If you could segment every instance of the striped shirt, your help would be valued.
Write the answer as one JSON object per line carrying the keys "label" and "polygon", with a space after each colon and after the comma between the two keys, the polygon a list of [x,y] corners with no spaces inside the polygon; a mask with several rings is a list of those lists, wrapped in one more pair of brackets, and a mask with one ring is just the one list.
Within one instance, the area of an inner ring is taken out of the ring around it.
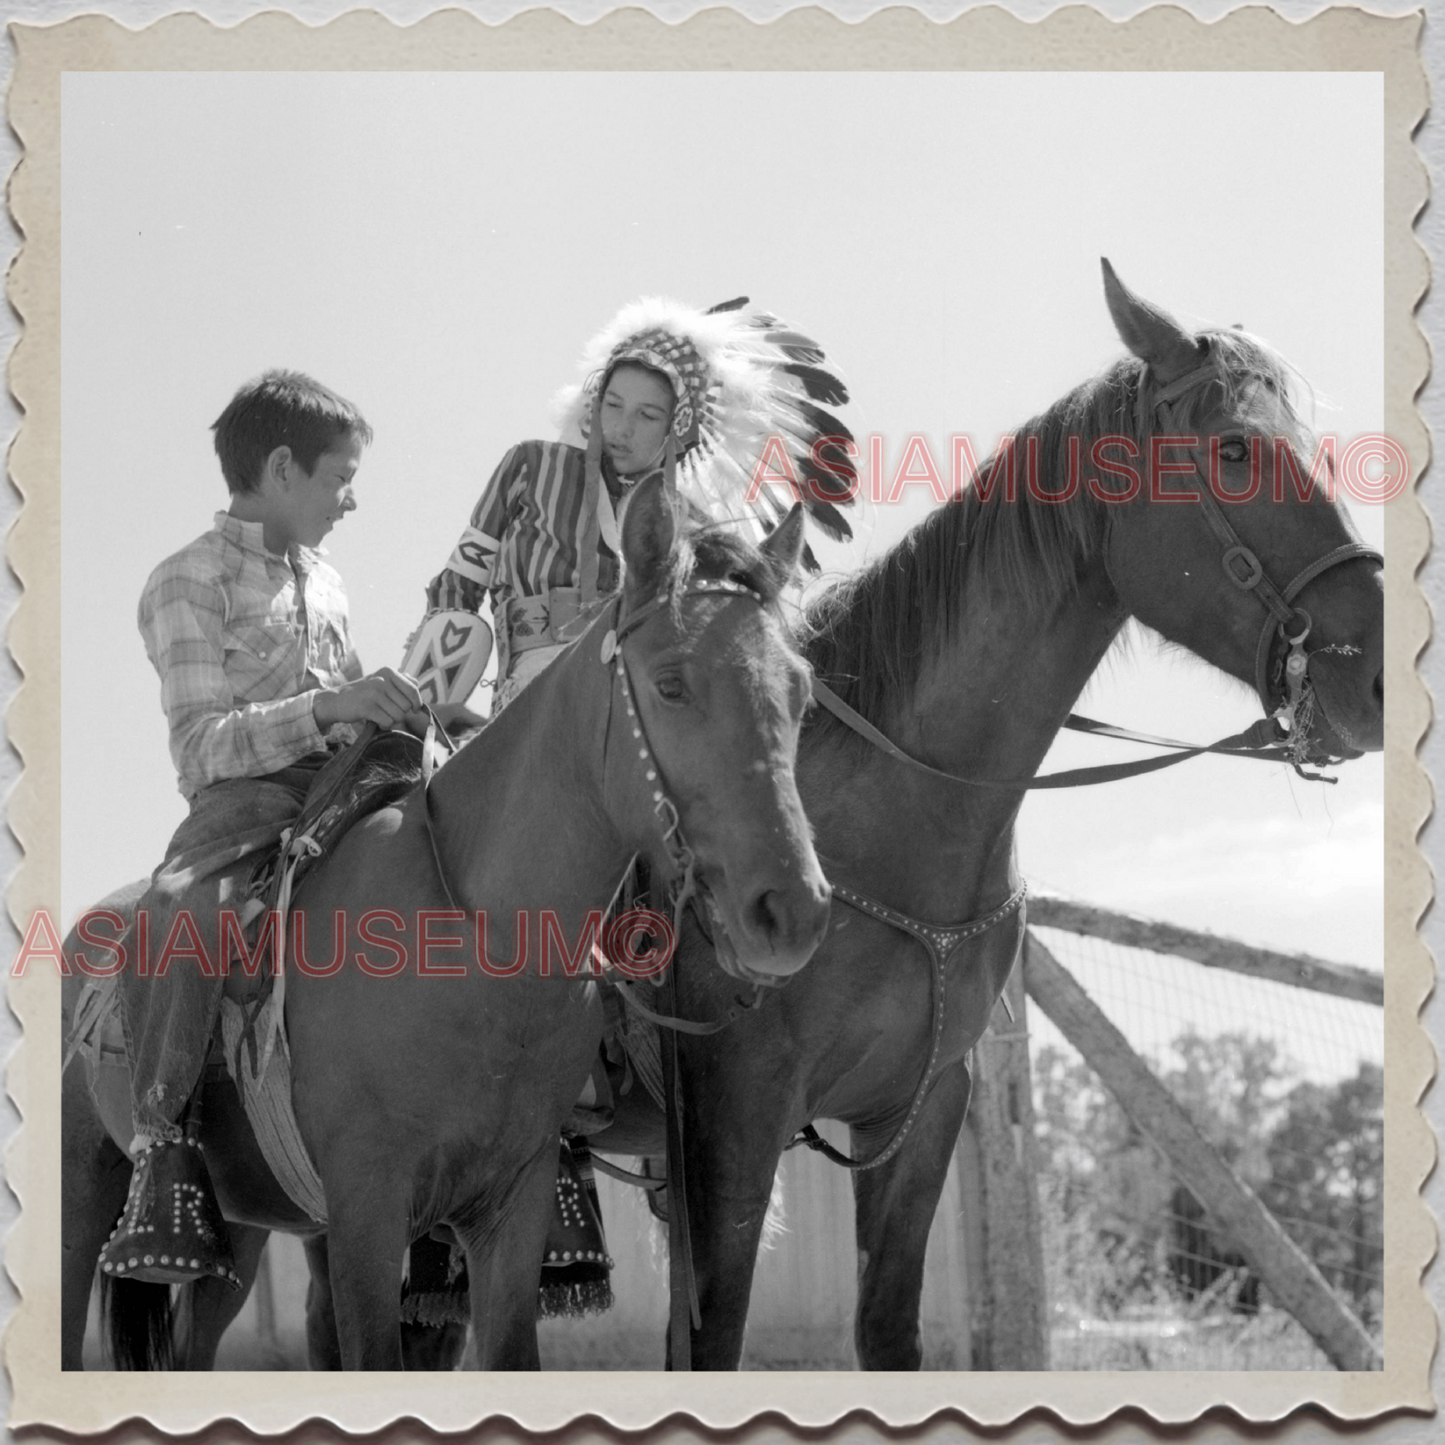
{"label": "striped shirt", "polygon": [[316,690],[360,678],[362,669],[350,640],[346,599],[340,576],[313,550],[295,546],[288,557],[275,556],[264,547],[262,525],[219,512],[213,529],[160,564],[147,582],[139,605],[138,622],[148,656],[161,678],[161,701],[169,723],[171,754],[186,798],[222,779],[264,776],[326,745],[311,713]]}
{"label": "striped shirt", "polygon": [[[533,440],[511,447],[493,474],[443,572],[433,579],[427,590],[428,613],[440,610],[479,611],[486,594],[492,594],[494,616],[502,617],[510,597],[540,595],[554,588],[576,588],[584,536],[585,452],[565,443]],[[599,593],[606,595],[620,586],[618,558],[605,541],[599,538]],[[633,481],[619,484],[604,461],[603,473],[611,498],[617,502]]]}

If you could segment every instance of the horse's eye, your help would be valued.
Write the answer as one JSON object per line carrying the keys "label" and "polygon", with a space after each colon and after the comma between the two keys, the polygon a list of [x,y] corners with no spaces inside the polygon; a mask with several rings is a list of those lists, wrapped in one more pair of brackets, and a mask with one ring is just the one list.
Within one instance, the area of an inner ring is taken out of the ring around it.
{"label": "horse's eye", "polygon": [[660,697],[669,702],[680,703],[687,700],[688,693],[686,685],[681,676],[675,673],[664,673],[655,680],[655,687]]}
{"label": "horse's eye", "polygon": [[1237,438],[1229,438],[1221,441],[1219,452],[1222,459],[1230,463],[1241,463],[1248,459],[1248,446],[1244,440]]}

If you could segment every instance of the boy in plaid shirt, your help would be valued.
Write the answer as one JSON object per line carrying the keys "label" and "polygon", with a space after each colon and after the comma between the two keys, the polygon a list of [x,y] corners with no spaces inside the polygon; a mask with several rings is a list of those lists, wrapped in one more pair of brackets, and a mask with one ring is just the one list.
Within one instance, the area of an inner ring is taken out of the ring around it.
{"label": "boy in plaid shirt", "polygon": [[[207,533],[157,566],[141,597],[138,620],[148,655],[159,675],[172,755],[190,809],[138,909],[148,912],[153,957],[182,909],[190,915],[208,958],[218,961],[216,911],[241,890],[261,851],[273,846],[297,815],[313,777],[360,722],[393,728],[423,707],[410,678],[388,667],[365,677],[350,639],[345,595],[340,578],[322,559],[320,542],[355,505],[352,482],[371,431],[356,407],[300,372],[271,371],[240,389],[214,425],[215,446],[232,501]],[[158,977],[129,968],[119,977],[120,1003],[132,1073],[133,1153],[138,1159],[131,1199],[193,1186],[200,1153],[182,1144],[183,1113],[199,1082],[219,1013],[224,977],[210,975],[180,948]],[[173,1283],[224,1270],[214,1258],[191,1270],[192,1251],[151,1271],[127,1270],[131,1276]]]}

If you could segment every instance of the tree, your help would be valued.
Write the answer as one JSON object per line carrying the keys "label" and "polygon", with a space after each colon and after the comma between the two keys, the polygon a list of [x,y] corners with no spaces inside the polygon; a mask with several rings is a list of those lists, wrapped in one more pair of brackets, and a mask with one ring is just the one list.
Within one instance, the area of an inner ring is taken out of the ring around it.
{"label": "tree", "polygon": [[1171,1047],[1181,1062],[1161,1077],[1199,1129],[1248,1185],[1257,1189],[1270,1175],[1267,1147],[1271,1133],[1283,1115],[1283,1101],[1295,1076],[1294,1066],[1283,1057],[1276,1041],[1235,1031],[1205,1037],[1191,1028],[1177,1037]]}
{"label": "tree", "polygon": [[[1283,1100],[1294,1071],[1274,1040],[1233,1031],[1207,1037],[1190,1028],[1173,1041],[1172,1050],[1179,1062],[1162,1078],[1201,1132],[1248,1186],[1257,1189],[1269,1178],[1268,1141],[1284,1110]],[[1178,1183],[1169,1197],[1169,1273],[1186,1299],[1226,1300],[1232,1309],[1251,1314],[1259,1307],[1259,1281],[1240,1254],[1218,1233],[1203,1206],[1186,1186]]]}
{"label": "tree", "polygon": [[1283,1119],[1268,1141],[1270,1178],[1260,1191],[1263,1199],[1334,1287],[1349,1292],[1366,1324],[1379,1321],[1383,1251],[1383,1070],[1376,1064],[1361,1061],[1354,1076],[1330,1087],[1302,1082],[1289,1094]]}
{"label": "tree", "polygon": [[1162,1286],[1166,1202],[1171,1183],[1166,1162],[1133,1124],[1083,1060],[1046,1045],[1033,1063],[1041,1166],[1040,1201],[1049,1294],[1055,1305],[1086,1316],[1113,1316],[1132,1305],[1150,1302]]}
{"label": "tree", "polygon": [[[1303,1081],[1276,1041],[1235,1031],[1207,1037],[1190,1028],[1175,1039],[1160,1076],[1221,1156],[1255,1189],[1335,1288],[1348,1292],[1366,1325],[1379,1320],[1383,1247],[1383,1074],[1378,1065],[1361,1062],[1354,1076],[1329,1086]],[[1054,1303],[1087,1315],[1110,1316],[1173,1292],[1190,1298],[1227,1299],[1236,1309],[1258,1308],[1258,1282],[1149,1140],[1143,1138],[1082,1058],[1045,1045],[1034,1062],[1041,1170],[1040,1191],[1050,1294]]]}

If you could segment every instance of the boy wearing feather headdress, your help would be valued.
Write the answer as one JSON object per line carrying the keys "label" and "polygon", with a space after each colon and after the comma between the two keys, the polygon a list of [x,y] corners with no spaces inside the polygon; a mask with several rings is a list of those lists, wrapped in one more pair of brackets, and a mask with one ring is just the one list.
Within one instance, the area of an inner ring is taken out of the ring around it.
{"label": "boy wearing feather headdress", "polygon": [[[644,300],[626,308],[590,344],[583,358],[584,382],[563,392],[564,424],[560,441],[526,441],[510,449],[492,476],[445,568],[427,588],[427,614],[409,643],[402,670],[415,677],[426,701],[454,713],[480,681],[490,655],[491,633],[478,614],[489,603],[496,632],[498,664],[494,711],[506,705],[565,645],[577,619],[587,617],[620,585],[618,516],[639,480],[664,470],[683,496],[717,519],[741,516],[760,457],[774,438],[788,450],[808,512],[832,537],[851,534],[836,505],[850,500],[857,482],[845,450],[852,439],[844,426],[813,403],[847,401],[843,384],[820,367],[822,349],[769,316],[746,310],[746,298],[703,312],[665,300]],[[756,503],[766,527],[787,509],[766,487]]]}
{"label": "boy wearing feather headdress", "polygon": [[[490,659],[492,635],[479,613],[488,604],[496,629],[498,661],[493,713],[510,703],[621,586],[620,516],[638,483],[661,470],[674,491],[719,520],[743,516],[758,462],[771,443],[788,449],[807,508],[831,536],[846,538],[850,530],[834,504],[850,500],[856,488],[845,427],[813,403],[847,401],[842,383],[821,368],[822,349],[769,316],[747,310],[746,297],[703,312],[668,301],[646,299],[627,308],[590,343],[582,363],[584,382],[563,392],[564,426],[560,441],[524,441],[509,450],[493,474],[445,568],[427,588],[427,614],[409,642],[402,668],[444,720],[482,722],[464,707]],[[606,1255],[585,1146],[563,1140],[556,1211],[544,1261],[543,1311],[577,1313],[610,1305]],[[591,1080],[571,1120],[579,1135],[605,1126],[611,1111]],[[447,1264],[424,1241],[412,1251],[412,1274],[448,1278]],[[442,1318],[448,1310],[437,1289],[407,1307],[417,1318]],[[757,506],[766,529],[789,508],[764,488]]]}

